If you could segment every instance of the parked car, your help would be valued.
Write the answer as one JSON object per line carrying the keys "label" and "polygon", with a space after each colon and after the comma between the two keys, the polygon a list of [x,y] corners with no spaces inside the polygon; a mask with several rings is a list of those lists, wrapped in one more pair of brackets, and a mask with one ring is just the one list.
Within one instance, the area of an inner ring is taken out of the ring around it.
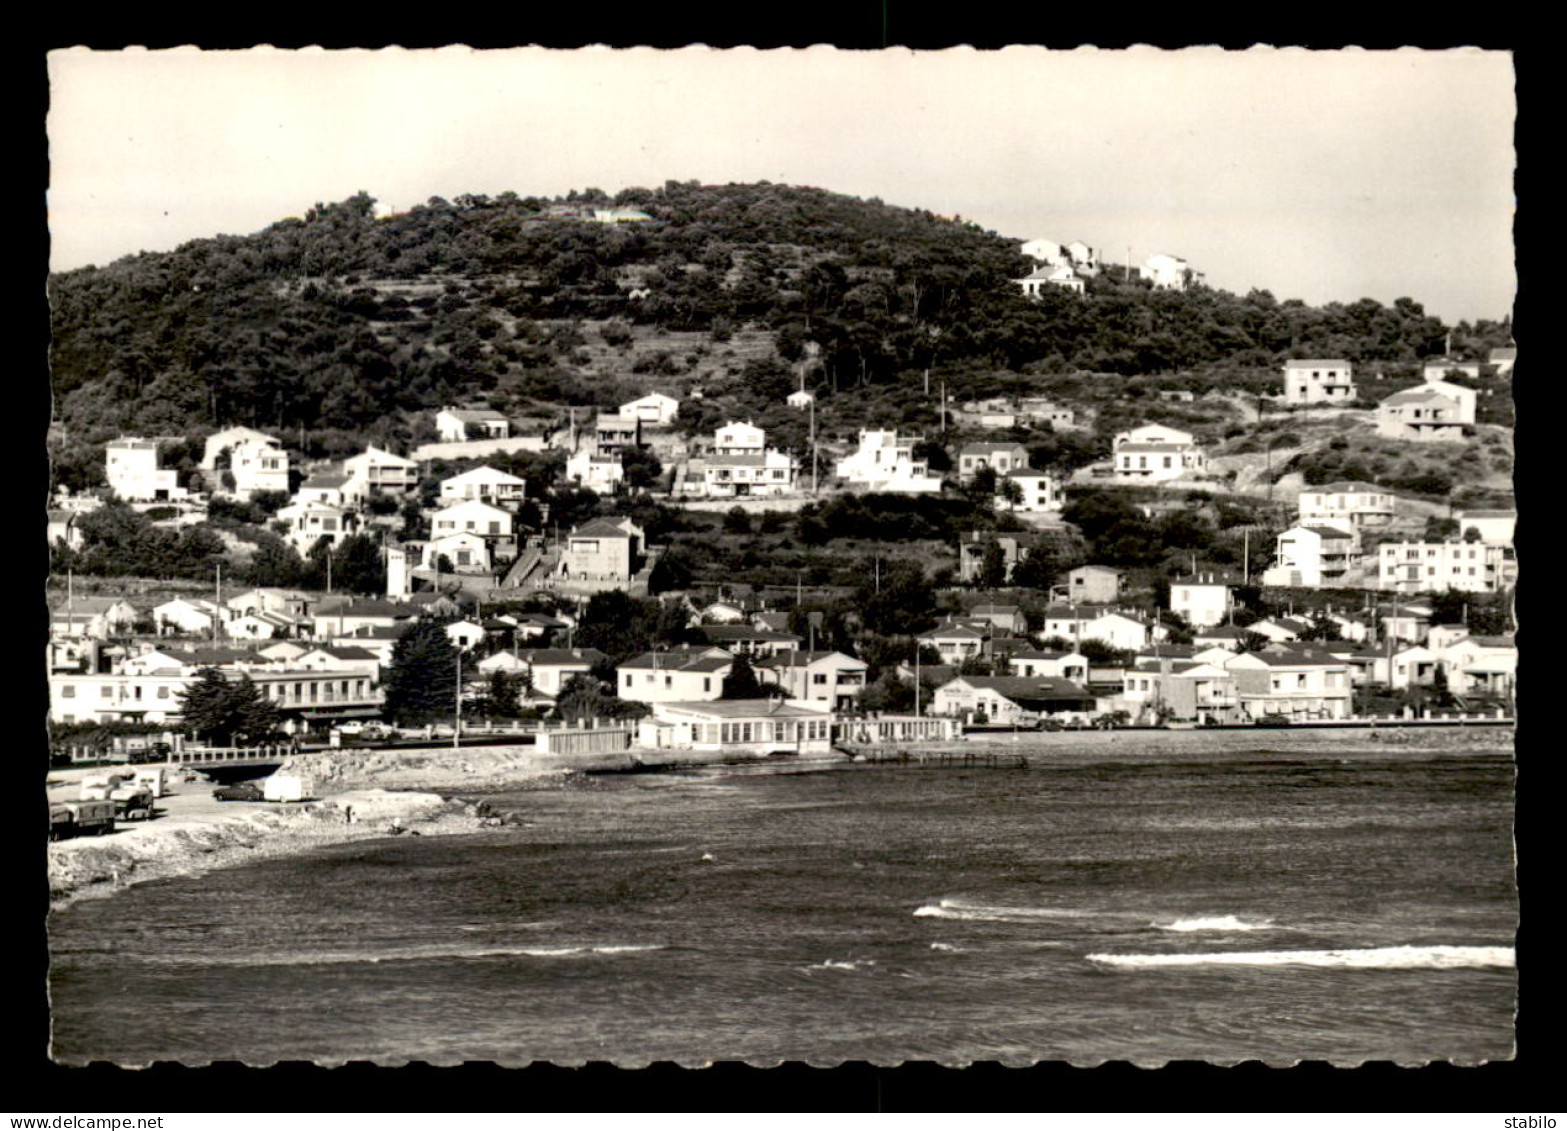
{"label": "parked car", "polygon": [[252,782],[244,782],[220,787],[213,791],[213,797],[219,801],[264,801],[264,792],[260,786]]}
{"label": "parked car", "polygon": [[1289,716],[1274,714],[1266,714],[1255,720],[1254,725],[1260,727],[1287,727],[1292,725],[1292,721]]}

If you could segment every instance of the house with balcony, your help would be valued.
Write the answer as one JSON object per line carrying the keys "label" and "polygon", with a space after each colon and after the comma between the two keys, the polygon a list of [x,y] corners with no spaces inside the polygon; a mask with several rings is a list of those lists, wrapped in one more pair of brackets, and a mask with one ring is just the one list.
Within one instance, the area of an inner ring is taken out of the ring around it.
{"label": "house with balcony", "polygon": [[343,461],[343,469],[350,478],[360,480],[366,491],[402,494],[416,486],[418,478],[418,464],[414,461],[373,446],[368,446],[364,452]]}
{"label": "house with balcony", "polygon": [[296,502],[277,510],[276,518],[287,524],[289,529],[283,538],[303,557],[322,539],[334,547],[360,530],[360,521],[357,513],[343,508],[322,503],[300,503]]}
{"label": "house with balcony", "polygon": [[1266,586],[1305,588],[1344,588],[1358,580],[1360,556],[1359,539],[1353,531],[1323,524],[1302,524],[1280,533],[1276,538],[1275,564],[1262,574],[1262,584]]}
{"label": "house with balcony", "polygon": [[574,529],[564,540],[556,573],[558,579],[609,582],[625,587],[642,567],[646,553],[645,535],[642,529],[626,517],[595,518]]}
{"label": "house with balcony", "polygon": [[782,688],[791,701],[825,706],[833,711],[852,711],[866,686],[869,666],[865,661],[834,651],[789,650],[778,652],[757,662],[758,677]]}
{"label": "house with balcony", "polygon": [[1381,402],[1377,411],[1377,435],[1387,438],[1429,442],[1461,442],[1466,434],[1459,403],[1431,388],[1416,388],[1394,394]]}
{"label": "house with balcony", "polygon": [[370,493],[362,480],[354,479],[344,472],[318,471],[306,477],[292,497],[292,504],[317,504],[344,509],[352,509],[363,503]]}
{"label": "house with balcony", "polygon": [[1284,362],[1284,399],[1286,404],[1293,406],[1347,404],[1356,399],[1351,362],[1341,359],[1295,359]]}
{"label": "house with balcony", "polygon": [[1448,646],[1441,654],[1441,661],[1445,670],[1449,689],[1454,695],[1483,695],[1507,697],[1514,693],[1518,655],[1514,636],[1468,636]]}
{"label": "house with balcony", "polygon": [[601,457],[618,454],[623,449],[641,446],[644,422],[640,418],[600,413],[594,423],[592,437],[592,449],[594,454]]}
{"label": "house with balcony", "polygon": [[476,499],[451,503],[435,513],[431,521],[432,537],[438,538],[461,531],[469,531],[492,541],[511,539],[514,534],[514,517],[511,511]]}
{"label": "house with balcony", "polygon": [[697,487],[708,498],[731,498],[788,494],[796,489],[799,465],[793,456],[775,449],[755,453],[710,454],[691,462],[691,471],[701,470],[700,479],[688,475],[685,481],[687,489]]}
{"label": "house with balcony", "polygon": [[1242,721],[1235,677],[1222,666],[1224,660],[1207,662],[1167,658],[1138,661],[1126,672],[1120,701],[1135,718],[1150,724],[1166,712],[1171,719],[1218,725]]}
{"label": "house with balcony", "polygon": [[242,439],[229,449],[230,470],[234,483],[233,493],[240,499],[248,500],[257,493],[268,492],[289,493],[290,457],[286,450],[271,440]]}
{"label": "house with balcony", "polygon": [[1365,483],[1344,481],[1303,489],[1298,498],[1298,516],[1301,526],[1328,526],[1358,532],[1364,529],[1384,527],[1394,519],[1396,496],[1384,488]]}
{"label": "house with balcony", "polygon": [[[133,723],[172,724],[182,719],[182,695],[197,679],[201,666],[178,662],[156,669],[105,674],[55,674],[50,676],[50,720],[61,723]],[[264,699],[276,705],[284,718],[283,729],[291,732],[329,725],[338,719],[375,717],[384,701],[375,680],[361,671],[272,669],[263,667],[243,671],[233,667],[218,667],[227,680],[250,679]]]}
{"label": "house with balcony", "polygon": [[1347,718],[1350,713],[1352,692],[1348,665],[1323,650],[1281,650],[1238,654],[1224,663],[1224,670],[1234,677],[1237,701],[1242,718],[1255,720],[1270,715],[1280,715],[1299,720]]}
{"label": "house with balcony", "polygon": [[607,661],[608,657],[595,648],[538,648],[521,650],[511,649],[495,653],[479,661],[477,667],[482,674],[499,671],[528,676],[534,691],[557,699],[573,676],[589,674],[594,666]]}
{"label": "house with balcony", "polygon": [[922,441],[922,437],[898,433],[894,430],[860,430],[858,450],[836,462],[835,474],[853,487],[876,493],[938,493],[941,489],[941,478],[930,474],[927,462],[913,458],[913,448]]}
{"label": "house with balcony", "polygon": [[515,507],[526,498],[526,480],[485,465],[439,481],[439,498],[449,501],[478,501],[494,505]]}
{"label": "house with balcony", "polygon": [[577,485],[601,493],[613,493],[624,480],[624,465],[617,454],[600,455],[592,449],[584,448],[567,459],[565,467],[566,477]]}
{"label": "house with balcony", "polygon": [[1080,295],[1086,292],[1086,284],[1073,267],[1067,265],[1055,266],[1040,266],[1025,277],[1013,280],[1020,288],[1025,297],[1038,298],[1049,287],[1060,288]]}

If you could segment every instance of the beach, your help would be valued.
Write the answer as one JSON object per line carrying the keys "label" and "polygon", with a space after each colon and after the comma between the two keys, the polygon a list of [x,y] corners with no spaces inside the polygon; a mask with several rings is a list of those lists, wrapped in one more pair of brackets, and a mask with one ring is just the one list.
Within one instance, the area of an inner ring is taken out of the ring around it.
{"label": "beach", "polygon": [[[425,836],[472,832],[495,820],[476,794],[592,787],[597,780],[582,771],[628,768],[631,755],[572,757],[540,755],[530,745],[447,749],[326,751],[292,758],[283,769],[311,777],[317,797],[302,803],[218,802],[207,781],[179,782],[157,804],[153,821],[119,823],[111,835],[67,840],[49,846],[48,874],[52,904],[58,909],[80,899],[109,896],[136,882],[202,873],[227,866],[300,854],[331,844],[388,836],[397,825]],[[1449,729],[1388,728],[1196,731],[1162,730],[1087,731],[976,736],[962,746],[980,752],[1021,753],[1033,764],[1134,760],[1208,760],[1262,749],[1285,760],[1461,754],[1512,745],[1511,727],[1475,726]],[[806,765],[790,761],[747,765],[746,773],[855,769],[847,757],[837,757]],[[50,776],[50,801],[74,799],[82,771],[62,771]],[[713,764],[712,756],[692,755],[681,760],[687,768]]]}

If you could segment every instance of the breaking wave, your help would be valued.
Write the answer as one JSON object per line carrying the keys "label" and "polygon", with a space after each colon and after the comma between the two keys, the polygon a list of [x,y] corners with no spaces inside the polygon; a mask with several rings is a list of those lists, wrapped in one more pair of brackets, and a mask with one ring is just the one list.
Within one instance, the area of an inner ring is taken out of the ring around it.
{"label": "breaking wave", "polygon": [[1136,968],[1217,965],[1271,966],[1297,965],[1319,967],[1397,969],[1449,969],[1495,967],[1513,967],[1515,963],[1514,948],[1498,946],[1398,946],[1355,949],[1233,952],[1197,954],[1092,954],[1086,956],[1089,961],[1105,965]]}
{"label": "breaking wave", "polygon": [[960,900],[941,899],[938,903],[922,905],[913,912],[913,916],[972,921],[1022,922],[1062,919],[1075,919],[1113,917],[1125,917],[1124,913],[1105,913],[1066,908],[1042,908],[979,904]]}
{"label": "breaking wave", "polygon": [[810,970],[823,969],[852,971],[877,965],[874,960],[852,961],[837,961],[828,959],[820,963],[810,965],[805,969]]}
{"label": "breaking wave", "polygon": [[216,965],[253,967],[370,964],[440,960],[462,960],[510,957],[529,957],[546,958],[620,954],[664,949],[657,945],[586,945],[551,947],[458,947],[434,945],[405,947],[380,953],[345,951],[323,951],[304,953],[181,956],[155,955],[140,956],[141,960],[160,965]]}
{"label": "breaking wave", "polygon": [[1273,920],[1244,920],[1232,915],[1210,917],[1197,917],[1177,919],[1171,922],[1153,924],[1160,930],[1179,932],[1217,931],[1243,931],[1266,930],[1273,926]]}

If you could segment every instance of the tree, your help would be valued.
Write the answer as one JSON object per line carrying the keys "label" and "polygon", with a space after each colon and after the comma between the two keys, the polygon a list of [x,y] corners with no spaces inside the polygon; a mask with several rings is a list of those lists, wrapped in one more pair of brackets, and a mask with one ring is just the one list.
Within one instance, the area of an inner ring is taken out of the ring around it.
{"label": "tree", "polygon": [[491,672],[486,682],[482,700],[482,713],[500,717],[516,717],[520,710],[520,701],[527,678],[525,674],[508,672],[498,669]]}
{"label": "tree", "polygon": [[1011,579],[1014,586],[1031,588],[1048,591],[1055,581],[1059,566],[1052,551],[1046,545],[1037,545],[1031,549],[1023,559],[1014,566]]}
{"label": "tree", "polygon": [[764,685],[760,680],[756,671],[746,656],[740,655],[733,660],[730,675],[723,679],[720,698],[727,700],[762,698],[775,688],[774,685]]}
{"label": "tree", "polygon": [[391,663],[384,682],[385,712],[397,722],[425,722],[435,717],[454,714],[456,705],[457,651],[443,625],[433,620],[419,620],[406,629],[393,647]]}
{"label": "tree", "polygon": [[663,472],[663,466],[651,449],[632,446],[621,451],[621,461],[624,473],[624,481],[628,488],[638,490],[646,490],[656,487]]}
{"label": "tree", "polygon": [[999,588],[1005,585],[1007,578],[1007,572],[1004,552],[998,542],[992,541],[986,546],[977,579],[978,586],[987,589]]}
{"label": "tree", "polygon": [[367,535],[355,534],[345,538],[332,554],[333,586],[360,595],[377,595],[385,592],[386,576],[378,543]]}
{"label": "tree", "polygon": [[738,505],[729,509],[725,514],[723,522],[724,532],[730,534],[750,534],[752,529],[750,517],[744,509]]}
{"label": "tree", "polygon": [[179,693],[185,729],[197,737],[223,746],[241,740],[262,741],[278,729],[282,717],[278,706],[263,695],[247,674],[231,681],[214,667],[199,669],[194,682]]}

